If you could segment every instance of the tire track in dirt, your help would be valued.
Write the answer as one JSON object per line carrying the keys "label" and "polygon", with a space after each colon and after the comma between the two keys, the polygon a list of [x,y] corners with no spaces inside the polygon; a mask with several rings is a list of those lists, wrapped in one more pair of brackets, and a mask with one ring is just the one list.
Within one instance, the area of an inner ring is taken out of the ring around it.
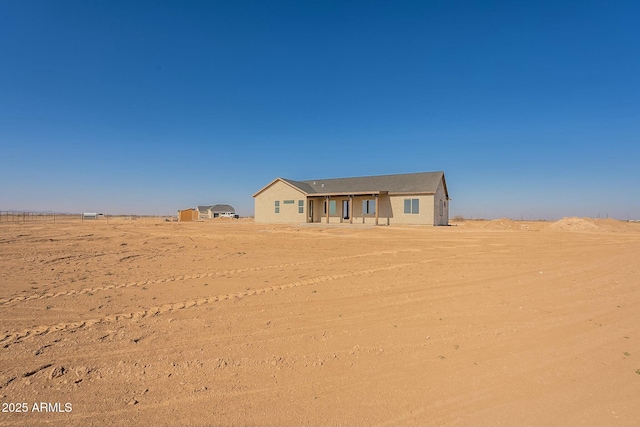
{"label": "tire track in dirt", "polygon": [[69,332],[99,324],[119,322],[124,320],[137,321],[145,318],[169,313],[180,310],[232,299],[237,299],[269,292],[288,289],[296,287],[312,285],[341,279],[408,267],[424,263],[422,262],[404,263],[352,272],[330,275],[325,275],[280,285],[275,285],[263,288],[253,289],[197,299],[176,303],[171,303],[149,308],[138,312],[110,315],[95,319],[51,325],[44,325],[26,329],[22,331],[7,334],[0,340],[0,344],[5,348],[18,343],[27,338],[39,336],[54,332]]}
{"label": "tire track in dirt", "polygon": [[45,264],[51,264],[59,262],[69,260],[80,261],[91,260],[89,259],[105,256],[110,254],[106,252],[101,253],[85,254],[78,254],[63,256],[55,258],[48,260],[43,260],[42,263]]}
{"label": "tire track in dirt", "polygon": [[[461,255],[451,255],[446,257],[423,260],[418,262],[403,263],[338,274],[318,276],[314,278],[296,281],[281,285],[275,285],[257,289],[253,289],[174,303],[170,303],[135,312],[110,315],[95,319],[49,325],[44,325],[25,329],[19,332],[7,333],[0,341],[0,345],[5,348],[31,337],[41,336],[53,332],[69,332],[98,324],[113,323],[125,320],[138,321],[145,318],[171,313],[175,311],[215,303],[220,301],[243,298],[268,292],[318,284],[350,277],[354,277],[426,264],[459,257]],[[493,252],[510,252],[507,250],[498,250]],[[484,250],[475,254],[488,254]],[[347,259],[352,257],[338,257],[342,259]],[[387,253],[400,251],[383,251]],[[359,255],[354,257],[367,256]]]}
{"label": "tire track in dirt", "polygon": [[410,252],[420,252],[420,250],[414,249],[407,249],[405,250],[390,250],[338,257],[327,258],[323,260],[317,260],[277,264],[259,267],[253,267],[238,269],[233,269],[204,273],[198,273],[190,275],[181,275],[172,277],[113,285],[57,292],[39,293],[17,296],[5,299],[0,299],[0,305],[5,305],[21,301],[26,301],[38,299],[46,299],[64,296],[70,296],[84,294],[92,294],[100,291],[133,287],[138,287],[174,281],[178,281],[212,277],[216,277],[227,276],[242,273],[298,266],[310,264],[325,263],[358,258],[376,256],[389,255]]}

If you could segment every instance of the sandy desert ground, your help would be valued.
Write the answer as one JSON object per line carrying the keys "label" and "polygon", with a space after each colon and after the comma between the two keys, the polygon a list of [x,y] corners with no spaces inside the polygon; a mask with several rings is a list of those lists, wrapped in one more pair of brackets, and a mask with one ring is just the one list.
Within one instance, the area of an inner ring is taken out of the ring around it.
{"label": "sandy desert ground", "polygon": [[260,425],[640,425],[640,224],[571,218],[556,222],[468,221],[448,227],[349,227],[260,225],[249,221],[214,221],[195,223],[136,221],[0,224],[0,425],[131,425],[135,426]]}

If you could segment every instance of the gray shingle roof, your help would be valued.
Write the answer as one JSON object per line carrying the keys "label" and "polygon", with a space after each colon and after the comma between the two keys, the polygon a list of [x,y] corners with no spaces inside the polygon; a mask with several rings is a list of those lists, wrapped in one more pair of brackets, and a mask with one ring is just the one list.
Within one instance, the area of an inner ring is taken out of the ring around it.
{"label": "gray shingle roof", "polygon": [[198,206],[198,210],[203,213],[207,213],[207,212],[210,208],[212,212],[231,212],[235,213],[235,209],[231,206],[226,204],[216,204],[218,205]]}
{"label": "gray shingle roof", "polygon": [[401,174],[347,178],[322,179],[299,181],[284,179],[283,180],[308,194],[347,193],[351,192],[355,193],[374,192],[384,191],[392,193],[404,193],[435,192],[444,176],[444,172],[440,171],[436,172],[428,172]]}
{"label": "gray shingle roof", "polygon": [[283,178],[279,178],[297,188],[308,194],[312,194],[316,192],[313,187],[313,186],[303,181],[296,181],[288,179]]}
{"label": "gray shingle roof", "polygon": [[211,206],[211,211],[214,212],[230,212],[235,213],[235,209],[232,206],[224,204],[216,204],[218,205]]}

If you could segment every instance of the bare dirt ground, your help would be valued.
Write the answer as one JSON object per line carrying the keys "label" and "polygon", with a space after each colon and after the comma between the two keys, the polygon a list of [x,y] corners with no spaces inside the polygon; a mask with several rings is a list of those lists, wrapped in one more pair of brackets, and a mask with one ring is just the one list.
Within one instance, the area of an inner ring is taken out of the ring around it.
{"label": "bare dirt ground", "polygon": [[0,224],[0,425],[457,425],[640,425],[640,224],[571,218],[552,223],[502,220],[462,222],[451,227],[348,227],[260,225],[245,221],[182,223],[132,221]]}

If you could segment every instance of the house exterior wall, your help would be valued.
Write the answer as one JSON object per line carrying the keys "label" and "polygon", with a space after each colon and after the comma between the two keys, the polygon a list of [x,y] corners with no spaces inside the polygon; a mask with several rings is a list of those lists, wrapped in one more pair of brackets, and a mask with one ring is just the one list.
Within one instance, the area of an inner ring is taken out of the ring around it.
{"label": "house exterior wall", "polygon": [[[345,222],[348,223],[350,219],[344,219],[343,202],[346,200],[348,204],[349,197],[344,196],[338,196],[330,198],[330,202],[335,200],[336,206],[336,211],[334,215],[330,213],[329,218],[329,223],[341,223]],[[324,211],[324,200],[321,206],[322,218],[322,222],[326,223],[326,214]]]}
{"label": "house exterior wall", "polygon": [[[392,214],[390,220],[390,225],[404,224],[411,225],[433,225],[433,195],[401,194],[403,195],[390,195],[389,197]],[[408,200],[418,199],[418,213],[404,213],[404,203],[405,199]]]}
{"label": "house exterior wall", "polygon": [[[281,181],[277,181],[255,197],[255,206],[254,219],[256,223],[302,223],[306,222],[307,212],[307,206],[306,195]],[[299,201],[303,200],[303,212],[299,214]],[[275,213],[275,201],[279,201],[279,213]],[[293,204],[284,203],[293,199]],[[322,205],[319,210],[322,211]]]}
{"label": "house exterior wall", "polygon": [[[307,197],[296,190],[281,182],[277,182],[255,198],[255,222],[272,223],[302,223],[306,222],[327,223],[327,216],[324,209],[325,197]],[[413,194],[393,195],[380,195],[377,200],[378,220],[378,225],[448,225],[448,204],[443,188],[439,188],[438,192],[434,195],[417,195]],[[363,213],[363,202],[367,200],[376,200],[375,196],[354,196],[350,214],[353,224],[375,224],[375,213],[367,214]],[[349,201],[349,196],[337,196],[329,199],[336,202],[336,209],[335,214],[329,214],[329,224],[349,223],[350,219],[345,219],[343,213],[343,201]],[[404,213],[404,199],[417,199],[419,204],[419,213]],[[313,220],[308,219],[309,200],[314,201],[313,214]],[[439,215],[439,200],[443,200],[443,216]],[[303,200],[303,213],[298,212],[299,200]],[[275,213],[275,200],[279,201],[280,213]],[[284,200],[294,200],[294,204],[285,204]]]}
{"label": "house exterior wall", "polygon": [[[392,195],[381,194],[377,199],[378,219],[378,225],[448,225],[448,203],[443,185],[440,185],[435,195],[414,194]],[[367,200],[376,200],[375,196],[353,196],[353,206],[350,213],[353,224],[375,224],[375,213],[367,214],[363,213],[363,202]],[[343,210],[343,201],[350,198],[346,196],[337,196],[330,199],[336,201],[336,213],[329,216],[329,224],[350,223],[350,219],[344,219]],[[326,223],[326,214],[324,210],[324,197],[310,198],[314,200],[314,222]],[[404,213],[404,199],[418,199],[419,213]],[[443,203],[443,211],[441,216],[439,207],[440,199]]]}
{"label": "house exterior wall", "polygon": [[[389,200],[389,196],[382,194],[376,199],[375,195],[361,196],[355,196],[353,202],[353,224],[375,224],[375,220],[376,216],[375,211],[378,210],[378,225],[389,225],[391,213],[391,208]],[[376,205],[373,213],[364,213],[363,202],[368,201],[372,201],[375,200]]]}
{"label": "house exterior wall", "polygon": [[447,199],[444,187],[443,182],[441,181],[434,196],[434,209],[433,216],[434,220],[433,225],[444,226],[449,225],[449,202]]}
{"label": "house exterior wall", "polygon": [[[324,198],[319,198],[307,197],[305,203],[305,222],[321,222],[323,215],[323,206]],[[311,212],[310,210],[310,203],[313,202],[313,207]]]}
{"label": "house exterior wall", "polygon": [[[393,209],[391,203],[391,197],[388,195],[381,195],[379,198],[379,220],[378,225],[391,225],[392,220],[394,216]],[[375,214],[373,219],[373,223],[375,223]],[[366,218],[364,219],[368,220],[371,218]]]}
{"label": "house exterior wall", "polygon": [[[370,200],[376,200],[373,194],[368,196],[354,196],[353,201],[353,205],[349,214],[350,218],[345,219],[343,210],[345,201],[349,203],[349,196],[339,196],[331,197],[330,201],[336,201],[336,209],[335,214],[329,214],[329,224],[347,223],[362,224],[375,224],[375,212],[368,214],[363,213],[363,201]],[[309,197],[309,199],[314,201],[313,221],[309,222],[316,222],[327,223],[327,216],[324,208],[326,197]],[[378,205],[375,209],[380,209],[379,214],[379,224],[388,224],[387,218],[390,214],[389,198],[385,194],[378,197]]]}
{"label": "house exterior wall", "polygon": [[[329,223],[333,223],[336,224],[345,221],[343,218],[343,208],[342,204],[345,199],[344,197],[332,197],[329,201],[330,204],[335,202],[335,212],[333,213],[329,212]],[[318,198],[313,198],[314,202],[314,222],[318,222],[327,223],[327,213],[325,209],[325,204],[327,200],[325,197],[316,197]]]}

